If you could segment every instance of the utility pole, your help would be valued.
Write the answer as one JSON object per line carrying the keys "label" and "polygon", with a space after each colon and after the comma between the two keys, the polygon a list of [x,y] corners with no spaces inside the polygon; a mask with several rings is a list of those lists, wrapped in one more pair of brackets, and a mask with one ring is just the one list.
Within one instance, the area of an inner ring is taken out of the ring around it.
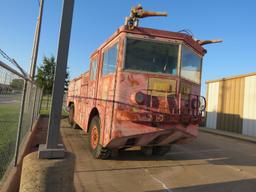
{"label": "utility pole", "polygon": [[[29,76],[31,79],[33,81],[35,77],[35,73],[37,61],[39,44],[40,39],[41,27],[43,12],[44,0],[40,0],[40,2],[39,15],[37,19],[36,29],[34,37],[34,41],[33,45],[31,62]],[[26,99],[27,99],[31,98],[33,103],[31,104],[33,105],[32,110],[32,114],[35,114],[34,113],[35,107],[36,93],[34,95],[32,100],[31,96],[32,97],[33,84],[29,82],[28,87],[28,94]],[[31,119],[30,120],[30,130],[32,131],[33,126],[33,122],[34,116],[32,115]]]}
{"label": "utility pole", "polygon": [[39,43],[41,30],[41,26],[42,20],[43,10],[44,0],[40,0],[39,17],[38,15],[36,29],[34,38],[34,42],[32,52],[32,56],[30,68],[30,77],[33,81],[34,79],[36,66],[38,54]]}
{"label": "utility pole", "polygon": [[52,106],[49,121],[47,138],[46,145],[40,145],[38,154],[39,158],[45,159],[64,158],[65,154],[65,151],[63,146],[59,144],[60,128],[60,124],[61,116],[63,101],[64,87],[66,74],[68,55],[72,21],[74,2],[74,0],[64,0],[62,14],[61,26],[60,30],[58,50],[56,65],[54,82],[52,100]]}

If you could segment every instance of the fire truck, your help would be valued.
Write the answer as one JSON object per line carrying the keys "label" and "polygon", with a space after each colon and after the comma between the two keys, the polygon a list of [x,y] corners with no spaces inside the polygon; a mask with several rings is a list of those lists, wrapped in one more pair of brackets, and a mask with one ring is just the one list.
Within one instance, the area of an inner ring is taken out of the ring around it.
{"label": "fire truck", "polygon": [[169,151],[172,144],[184,143],[192,140],[197,137],[198,131],[197,127],[202,122],[206,104],[204,97],[200,96],[202,64],[202,59],[206,52],[202,45],[220,42],[220,40],[197,40],[189,34],[184,32],[173,32],[141,27],[138,26],[140,18],[152,16],[166,16],[166,13],[152,12],[146,11],[139,5],[131,9],[131,15],[126,18],[125,25],[121,26],[116,32],[93,53],[90,58],[90,70],[69,82],[67,104],[69,112],[69,121],[72,128],[81,127],[88,135],[88,144],[94,158],[105,159],[109,157],[116,151],[130,147],[139,146],[145,153],[155,155],[163,155]]}

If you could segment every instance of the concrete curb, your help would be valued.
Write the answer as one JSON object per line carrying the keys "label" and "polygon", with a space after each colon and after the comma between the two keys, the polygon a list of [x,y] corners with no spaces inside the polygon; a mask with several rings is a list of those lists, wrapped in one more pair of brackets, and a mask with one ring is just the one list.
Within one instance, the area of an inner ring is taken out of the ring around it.
{"label": "concrete curb", "polygon": [[66,151],[66,155],[64,159],[38,159],[38,152],[33,152],[26,156],[23,160],[22,172],[20,186],[20,192],[70,192],[74,191],[74,185],[73,181],[74,177],[75,157],[72,153]]}
{"label": "concrete curb", "polygon": [[219,130],[202,127],[199,127],[199,131],[210,133],[214,134],[228,137],[241,140],[251,142],[256,143],[256,137],[245,136],[245,135],[235,133]]}
{"label": "concrete curb", "polygon": [[20,180],[21,171],[22,161],[24,156],[29,153],[32,143],[33,139],[34,139],[37,132],[38,125],[40,124],[41,116],[41,114],[35,122],[33,126],[32,132],[28,132],[24,140],[20,145],[20,149],[19,154],[18,163],[16,167],[13,166],[13,162],[11,163],[10,164],[8,169],[1,182],[4,184],[0,185],[0,191],[12,192],[13,191],[18,191]]}

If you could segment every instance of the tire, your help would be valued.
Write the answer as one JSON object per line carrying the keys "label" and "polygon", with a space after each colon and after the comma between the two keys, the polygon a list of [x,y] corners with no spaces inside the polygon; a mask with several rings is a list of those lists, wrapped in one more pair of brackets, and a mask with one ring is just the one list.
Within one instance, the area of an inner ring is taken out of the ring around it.
{"label": "tire", "polygon": [[100,143],[100,134],[101,128],[100,123],[100,119],[98,116],[94,116],[96,117],[93,117],[90,123],[89,130],[89,135],[88,144],[91,152],[94,158],[99,159],[106,159],[110,157],[111,153],[111,151],[106,148],[103,147]]}
{"label": "tire", "polygon": [[73,103],[70,107],[69,113],[69,117],[68,120],[69,118],[69,123],[71,127],[71,128],[75,129],[79,127],[78,126],[75,122],[74,120],[74,116],[75,110],[74,111],[74,107]]}
{"label": "tire", "polygon": [[163,156],[171,150],[171,146],[154,146],[152,150],[152,155],[159,156]]}

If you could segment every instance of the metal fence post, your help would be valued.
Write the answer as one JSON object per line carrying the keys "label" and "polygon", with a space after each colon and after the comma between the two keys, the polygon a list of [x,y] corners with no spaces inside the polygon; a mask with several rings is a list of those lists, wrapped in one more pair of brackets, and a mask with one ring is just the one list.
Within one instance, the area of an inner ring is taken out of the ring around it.
{"label": "metal fence post", "polygon": [[39,96],[38,104],[36,105],[38,105],[37,112],[36,113],[38,118],[40,112],[42,101],[42,92],[43,94],[42,89],[41,87],[39,90],[40,91]]}
{"label": "metal fence post", "polygon": [[37,87],[36,85],[35,92],[33,100],[33,104],[31,117],[30,126],[30,131],[32,131],[34,119],[34,115],[36,103],[37,92],[38,90],[37,91]]}
{"label": "metal fence post", "polygon": [[64,87],[66,75],[67,63],[70,37],[72,21],[74,2],[74,0],[64,0],[62,14],[61,26],[60,31],[58,50],[56,66],[55,72],[55,76],[53,89],[52,102],[49,122],[47,138],[46,145],[41,145],[39,148],[39,158],[64,158],[65,154],[64,146],[59,145],[60,125],[61,116],[63,101]]}
{"label": "metal fence post", "polygon": [[41,92],[39,104],[38,115],[39,115],[42,107],[43,95],[44,89],[43,88],[39,89],[41,90]]}
{"label": "metal fence post", "polygon": [[17,165],[19,149],[21,133],[22,123],[24,111],[25,99],[26,99],[27,85],[27,81],[28,80],[24,79],[23,91],[21,104],[20,107],[20,114],[19,118],[17,134],[16,141],[15,149],[14,160],[14,166],[16,166]]}

